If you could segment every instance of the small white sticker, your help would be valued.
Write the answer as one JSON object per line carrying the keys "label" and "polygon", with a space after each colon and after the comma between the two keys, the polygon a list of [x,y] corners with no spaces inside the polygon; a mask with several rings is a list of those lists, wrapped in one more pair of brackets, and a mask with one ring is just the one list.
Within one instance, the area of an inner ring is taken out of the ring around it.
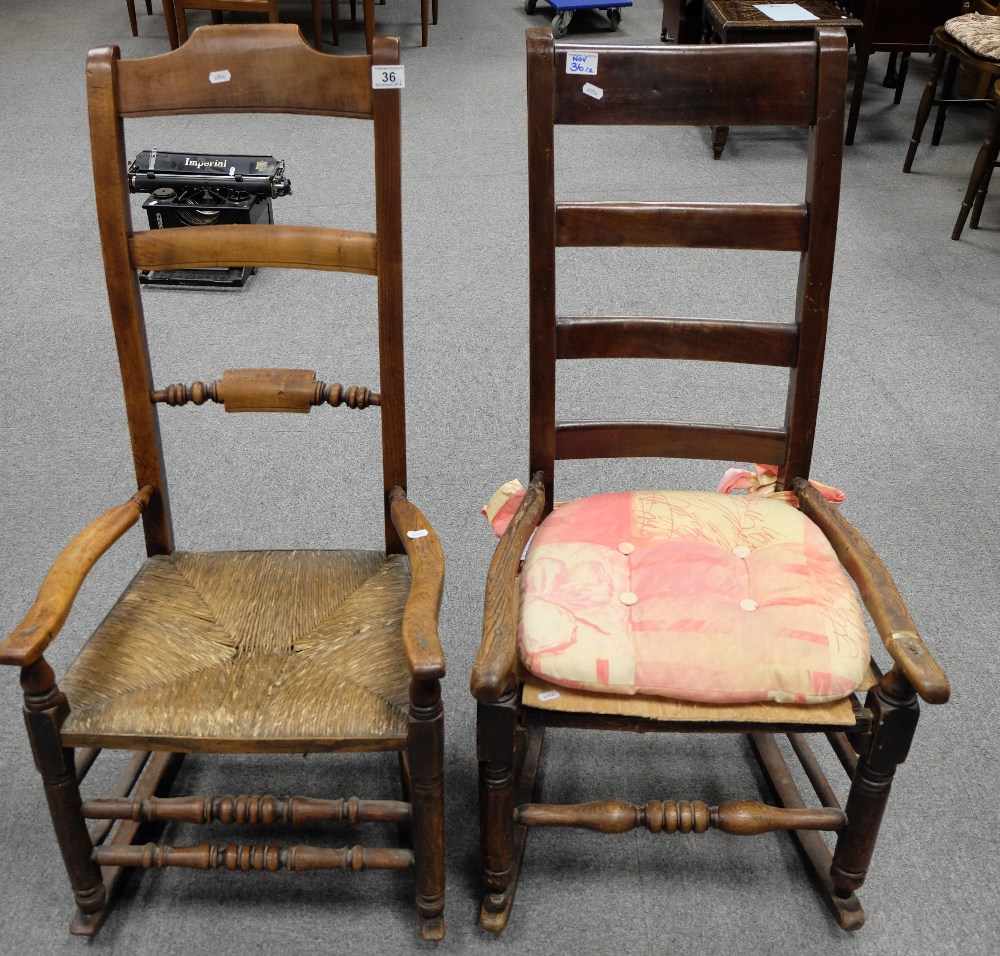
{"label": "small white sticker", "polygon": [[372,66],[372,89],[402,89],[405,85],[405,74],[403,65],[393,66]]}
{"label": "small white sticker", "polygon": [[604,93],[602,89],[588,82],[584,84],[582,89],[583,93],[595,99],[599,100],[603,98]]}
{"label": "small white sticker", "polygon": [[220,70],[218,71],[214,71],[209,74],[210,83],[215,84],[229,82],[231,79],[231,73],[227,70]]}
{"label": "small white sticker", "polygon": [[543,692],[538,695],[538,699],[541,701],[547,701],[556,699],[560,697],[560,692],[553,690]]}
{"label": "small white sticker", "polygon": [[407,533],[408,538],[412,539],[416,539],[425,537],[429,534],[427,529],[419,529],[421,530],[409,531]]}
{"label": "small white sticker", "polygon": [[583,75],[596,75],[598,64],[598,54],[594,53],[587,53],[576,51],[568,51],[566,61],[566,71],[568,74]]}

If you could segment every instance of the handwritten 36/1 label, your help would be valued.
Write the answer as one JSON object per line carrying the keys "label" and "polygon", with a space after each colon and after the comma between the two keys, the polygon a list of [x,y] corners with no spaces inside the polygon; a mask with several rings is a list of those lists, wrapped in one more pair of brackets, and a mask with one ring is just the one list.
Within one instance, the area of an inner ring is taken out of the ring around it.
{"label": "handwritten 36/1 label", "polygon": [[392,66],[372,66],[372,89],[402,89],[405,85],[404,76],[404,68],[401,64]]}
{"label": "handwritten 36/1 label", "polygon": [[228,82],[231,80],[231,74],[229,70],[217,70],[219,71],[214,71],[209,74],[209,83],[216,84]]}
{"label": "handwritten 36/1 label", "polygon": [[598,71],[598,54],[594,53],[589,53],[568,51],[566,61],[566,71],[568,74],[583,75],[596,75]]}

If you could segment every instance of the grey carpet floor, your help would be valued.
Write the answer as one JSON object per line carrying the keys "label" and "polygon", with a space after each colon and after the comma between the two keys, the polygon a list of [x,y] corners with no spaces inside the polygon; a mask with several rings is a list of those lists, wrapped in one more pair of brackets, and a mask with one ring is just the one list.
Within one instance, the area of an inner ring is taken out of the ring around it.
{"label": "grey carpet floor", "polygon": [[[949,705],[925,710],[910,760],[900,770],[864,897],[869,925],[853,936],[836,929],[783,834],[752,838],[620,836],[540,831],[531,836],[512,924],[501,938],[487,938],[476,926],[478,897],[474,717],[467,679],[478,642],[483,584],[494,542],[477,509],[502,480],[526,476],[526,195],[523,30],[546,15],[527,16],[515,0],[444,0],[427,49],[420,48],[417,0],[393,0],[376,9],[381,30],[400,35],[408,77],[403,99],[405,264],[411,493],[441,534],[449,564],[441,631],[447,653],[448,937],[437,949],[450,953],[986,954],[999,951],[997,797],[997,506],[1000,195],[988,199],[981,228],[952,243],[949,234],[986,121],[979,111],[950,116],[942,146],[922,146],[910,177],[900,169],[928,61],[916,55],[901,106],[880,83],[886,56],[873,59],[856,145],[847,150],[828,355],[813,474],[847,492],[845,512],[879,549],[955,686]],[[5,184],[0,205],[0,371],[6,392],[0,407],[0,631],[16,625],[58,549],[87,521],[134,490],[95,224],[84,97],[84,54],[92,45],[119,43],[126,58],[166,51],[163,14],[139,15],[140,37],[131,38],[122,0],[1,0],[0,85]],[[377,467],[370,418],[343,410],[264,420],[188,408],[162,415],[179,543],[185,548],[365,545],[377,535]],[[426,952],[418,940],[408,874],[234,875],[155,871],[134,880],[92,950],[104,954]],[[360,277],[263,274],[241,293],[161,292],[148,295],[151,343],[158,382],[189,382],[237,365],[269,364],[316,368],[326,380],[374,384],[369,284]],[[567,137],[560,182],[567,195],[672,196],[753,198],[799,191],[804,141],[797,133],[734,129],[723,161],[711,161],[706,131],[629,131],[621,141]],[[0,952],[81,953],[85,944],[66,935],[71,902],[21,723],[17,674],[7,669],[0,692]],[[560,305],[641,314],[789,315],[793,291],[784,257],[601,252],[567,262],[579,288]],[[327,221],[363,229],[370,218],[366,144],[351,144],[345,126],[306,120],[193,119],[128,124],[129,147],[270,153],[286,159],[296,192],[274,204],[279,222]],[[755,798],[763,786],[741,739],[592,737],[553,733],[543,775],[549,798]],[[581,362],[560,381],[569,414],[595,393],[623,410],[776,420],[784,403],[778,376],[682,365],[667,369]],[[313,794],[392,796],[394,761],[312,758],[186,763],[178,788],[268,793],[277,769],[294,778],[287,789]],[[58,672],[68,662],[142,559],[135,531],[97,565],[51,655]],[[639,464],[599,475],[604,484],[714,488],[723,465]],[[656,43],[661,7],[639,0],[612,38],[599,15],[578,17],[571,38]],[[363,34],[342,3],[344,52],[362,50]],[[562,496],[583,490],[585,470],[566,467]],[[282,13],[309,28],[309,5],[282,2]]]}

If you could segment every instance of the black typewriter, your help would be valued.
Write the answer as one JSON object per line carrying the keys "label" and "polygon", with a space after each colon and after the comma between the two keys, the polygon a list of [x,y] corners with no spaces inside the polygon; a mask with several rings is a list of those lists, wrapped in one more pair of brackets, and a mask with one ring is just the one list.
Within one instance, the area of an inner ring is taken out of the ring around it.
{"label": "black typewriter", "polygon": [[[285,163],[270,156],[225,155],[166,152],[153,149],[140,152],[127,168],[130,192],[150,195],[143,204],[151,229],[228,224],[273,223],[272,199],[291,194],[291,183],[284,175]],[[142,272],[139,277],[142,283],[164,286],[215,287],[242,287],[255,269],[250,267]]]}

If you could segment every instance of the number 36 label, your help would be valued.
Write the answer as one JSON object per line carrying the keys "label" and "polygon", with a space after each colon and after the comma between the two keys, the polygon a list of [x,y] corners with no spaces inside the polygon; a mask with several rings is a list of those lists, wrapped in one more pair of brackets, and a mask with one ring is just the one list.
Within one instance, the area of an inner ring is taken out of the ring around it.
{"label": "number 36 label", "polygon": [[405,84],[404,79],[404,67],[400,65],[393,66],[372,66],[372,89],[399,89],[404,88]]}

